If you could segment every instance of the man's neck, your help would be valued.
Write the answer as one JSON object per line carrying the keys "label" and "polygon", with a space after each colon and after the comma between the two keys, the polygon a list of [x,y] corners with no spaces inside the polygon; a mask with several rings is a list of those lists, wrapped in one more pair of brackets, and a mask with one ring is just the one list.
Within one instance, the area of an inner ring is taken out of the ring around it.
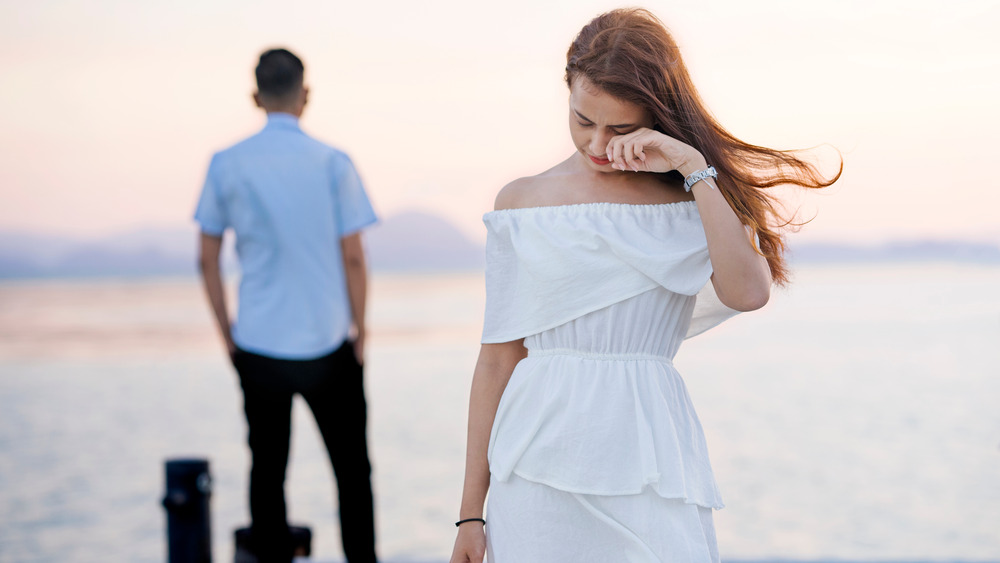
{"label": "man's neck", "polygon": [[290,116],[297,119],[301,118],[302,110],[296,111],[292,109],[271,109],[265,108],[267,115],[270,116],[274,114],[278,114]]}

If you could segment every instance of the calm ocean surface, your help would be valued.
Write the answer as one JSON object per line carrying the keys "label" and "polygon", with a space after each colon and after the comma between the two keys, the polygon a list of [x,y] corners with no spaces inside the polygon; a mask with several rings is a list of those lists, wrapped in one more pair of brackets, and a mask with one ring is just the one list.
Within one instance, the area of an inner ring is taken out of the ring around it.
{"label": "calm ocean surface", "polygon": [[[684,345],[677,359],[703,423],[727,508],[715,514],[720,547],[727,560],[1000,561],[1000,267],[945,264],[802,266],[791,289],[776,292],[765,310],[740,316]],[[246,524],[247,456],[238,382],[222,353],[196,279],[163,280],[25,281],[0,283],[0,562],[164,562],[163,460],[183,456],[208,457],[215,482],[212,515],[215,560],[232,561],[232,529]],[[484,291],[480,274],[381,275],[372,281],[367,379],[381,555],[387,561],[445,561],[450,553],[461,489],[467,394],[478,345]],[[292,520],[313,527],[315,559],[341,561],[330,470],[315,427],[304,404],[297,401],[288,491]]]}

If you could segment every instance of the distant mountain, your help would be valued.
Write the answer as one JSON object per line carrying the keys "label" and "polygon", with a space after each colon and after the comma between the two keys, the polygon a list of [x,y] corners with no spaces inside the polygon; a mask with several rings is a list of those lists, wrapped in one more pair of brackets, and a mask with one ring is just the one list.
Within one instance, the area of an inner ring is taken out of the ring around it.
{"label": "distant mountain", "polygon": [[0,278],[47,277],[165,275],[190,274],[195,272],[195,255],[196,233],[194,228],[169,228],[134,230],[95,240],[86,240],[11,232],[0,233]]}
{"label": "distant mountain", "polygon": [[465,270],[481,268],[485,265],[483,246],[470,241],[455,227],[441,218],[421,212],[406,212],[389,218],[367,231],[365,238],[372,268],[376,270],[403,271]]}
{"label": "distant mountain", "polygon": [[944,261],[949,262],[982,263],[1000,263],[1000,246],[988,243],[964,241],[930,240],[915,240],[913,241],[896,241],[873,246],[864,246],[821,243],[809,243],[791,246],[789,256],[792,261],[805,263],[826,262],[851,262],[874,263]]}
{"label": "distant mountain", "polygon": [[[14,232],[0,232],[0,278],[30,278],[34,277],[192,275],[196,273],[197,230],[193,225],[188,227],[151,228],[134,230],[95,240],[82,241],[70,238]],[[445,219],[421,212],[405,212],[388,218],[366,231],[366,243],[371,269],[386,271],[422,271],[465,270],[483,268],[483,246],[472,242]],[[224,270],[235,271],[236,263],[231,237],[227,237],[228,244],[223,250]]]}
{"label": "distant mountain", "polygon": [[[81,241],[70,238],[12,232],[0,232],[0,278],[97,276],[195,275],[197,229],[193,226],[133,230],[97,240]],[[484,265],[484,248],[471,240],[446,220],[428,213],[410,211],[391,216],[365,232],[370,265],[374,271],[448,271],[481,269]],[[791,245],[790,260],[800,263],[829,263],[834,262],[879,263],[937,261],[1000,264],[1000,245],[979,242],[927,240],[893,242],[874,246],[811,243]],[[235,272],[236,264],[231,237],[227,237],[228,244],[223,253],[224,269]]]}

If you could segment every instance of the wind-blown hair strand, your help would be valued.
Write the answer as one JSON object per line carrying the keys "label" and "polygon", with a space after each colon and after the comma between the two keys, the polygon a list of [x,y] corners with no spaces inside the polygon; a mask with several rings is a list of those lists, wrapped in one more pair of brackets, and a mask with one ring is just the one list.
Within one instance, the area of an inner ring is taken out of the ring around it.
{"label": "wind-blown hair strand", "polygon": [[[793,185],[813,189],[830,186],[840,177],[842,166],[833,177],[825,177],[815,165],[799,157],[800,151],[777,150],[744,142],[730,133],[715,120],[701,99],[684,64],[677,44],[660,20],[645,9],[631,8],[611,11],[596,17],[580,31],[567,53],[566,80],[570,87],[580,76],[602,91],[646,109],[652,117],[655,129],[696,148],[719,173],[717,184],[742,222],[755,232],[758,242],[758,251],[767,259],[774,283],[781,285],[788,281],[788,270],[784,258],[786,248],[783,232],[795,223],[784,217],[776,197],[765,189],[781,185]],[[664,179],[677,182],[680,175],[674,172]]]}

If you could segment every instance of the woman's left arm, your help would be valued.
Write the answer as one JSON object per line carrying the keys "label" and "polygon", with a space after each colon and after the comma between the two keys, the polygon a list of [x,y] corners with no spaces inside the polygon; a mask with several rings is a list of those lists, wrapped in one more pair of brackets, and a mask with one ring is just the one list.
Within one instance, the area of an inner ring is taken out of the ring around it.
{"label": "woman's left arm", "polygon": [[[690,189],[696,201],[706,235],[713,272],[711,279],[716,293],[723,304],[738,311],[751,311],[763,307],[769,299],[771,282],[770,272],[766,259],[757,252],[752,241],[753,234],[745,227],[718,188],[714,178],[709,177],[694,184]],[[695,150],[691,159],[676,169],[686,177],[709,167],[703,156]]]}
{"label": "woman's left arm", "polygon": [[[694,184],[691,189],[697,204],[706,235],[713,270],[712,281],[716,292],[722,304],[739,311],[750,311],[763,307],[769,299],[771,282],[770,272],[766,259],[755,250],[752,240],[752,233],[748,232],[718,188],[713,178],[709,177]],[[655,130],[642,128],[628,134],[615,137],[609,142],[607,153],[615,168],[626,171],[663,173],[676,170],[686,177],[709,167],[704,156],[693,147]]]}

